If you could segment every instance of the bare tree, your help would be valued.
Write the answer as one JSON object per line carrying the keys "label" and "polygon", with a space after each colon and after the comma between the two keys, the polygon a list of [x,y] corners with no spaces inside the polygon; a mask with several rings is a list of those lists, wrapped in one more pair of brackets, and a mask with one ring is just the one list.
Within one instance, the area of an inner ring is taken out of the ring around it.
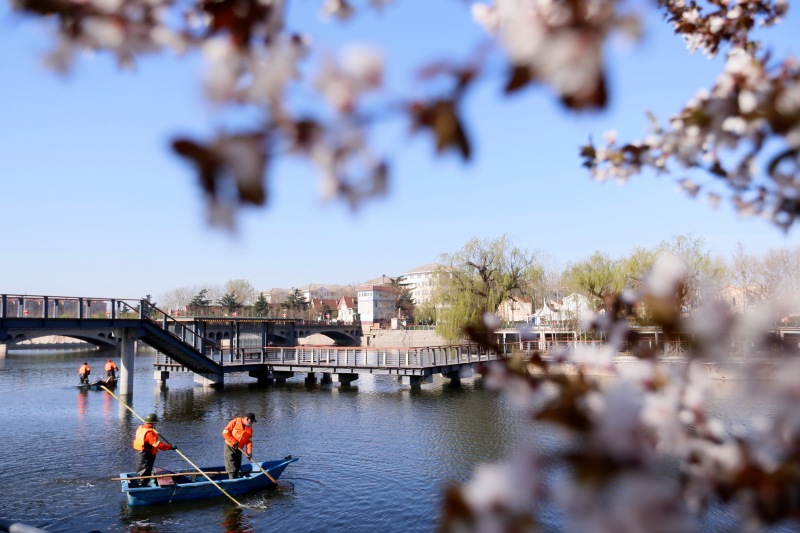
{"label": "bare tree", "polygon": [[224,289],[224,293],[230,295],[234,295],[239,305],[244,306],[250,305],[254,302],[257,295],[257,292],[253,286],[248,280],[242,279],[232,279],[225,283]]}
{"label": "bare tree", "polygon": [[748,306],[754,303],[759,297],[760,292],[758,283],[759,279],[759,260],[755,255],[747,251],[741,242],[738,242],[731,253],[731,259],[728,271],[729,276],[735,285],[739,286],[742,291],[742,305],[743,313],[747,313]]}
{"label": "bare tree", "polygon": [[160,299],[164,306],[169,310],[181,310],[187,306],[197,292],[196,287],[185,286],[187,287],[180,287],[169,291],[160,296]]}

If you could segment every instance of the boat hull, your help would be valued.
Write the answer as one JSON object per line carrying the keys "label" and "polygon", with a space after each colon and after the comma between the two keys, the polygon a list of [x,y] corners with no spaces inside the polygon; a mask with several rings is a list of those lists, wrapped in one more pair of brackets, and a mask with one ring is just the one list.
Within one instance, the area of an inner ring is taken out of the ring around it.
{"label": "boat hull", "polygon": [[[168,486],[153,486],[155,483],[142,487],[131,486],[134,482],[124,478],[135,477],[135,473],[121,473],[122,492],[126,494],[129,505],[133,506],[148,505],[203,498],[224,496],[220,490],[203,476],[197,474],[189,476],[181,473],[197,471],[193,469],[175,471],[173,477],[174,485]],[[252,465],[242,465],[240,473],[245,476],[238,479],[228,479],[226,474],[214,474],[210,476],[224,491],[231,495],[244,493],[274,485],[266,475]],[[288,460],[270,461],[259,463],[276,481],[289,463],[299,460],[293,458]],[[201,469],[205,471],[214,472],[224,471],[224,467],[216,466]]]}

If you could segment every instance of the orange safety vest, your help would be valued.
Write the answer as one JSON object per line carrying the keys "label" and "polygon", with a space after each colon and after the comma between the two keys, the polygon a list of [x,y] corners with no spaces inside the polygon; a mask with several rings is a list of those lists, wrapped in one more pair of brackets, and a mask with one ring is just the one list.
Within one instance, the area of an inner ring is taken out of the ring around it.
{"label": "orange safety vest", "polygon": [[137,428],[136,434],[133,443],[133,449],[140,451],[150,451],[152,455],[156,455],[159,449],[164,450],[170,450],[170,445],[160,442],[156,433],[150,424],[143,424]]}
{"label": "orange safety vest", "polygon": [[105,367],[105,371],[107,372],[113,370],[118,370],[118,367],[112,362],[110,361],[106,363]]}
{"label": "orange safety vest", "polygon": [[248,455],[252,455],[252,426],[245,426],[243,418],[237,417],[228,423],[222,434],[227,444],[231,446],[234,444],[238,443],[238,448],[243,450],[246,446],[246,452]]}
{"label": "orange safety vest", "polygon": [[90,368],[88,365],[84,364],[80,367],[79,372],[79,374],[86,374],[90,373]]}

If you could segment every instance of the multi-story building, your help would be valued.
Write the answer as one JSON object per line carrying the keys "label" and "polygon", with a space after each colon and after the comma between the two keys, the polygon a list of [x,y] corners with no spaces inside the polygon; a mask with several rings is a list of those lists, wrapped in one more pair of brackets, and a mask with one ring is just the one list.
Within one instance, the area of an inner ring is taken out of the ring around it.
{"label": "multi-story building", "polygon": [[358,312],[360,316],[362,326],[368,328],[383,321],[389,321],[393,315],[396,291],[390,287],[374,285],[365,285],[357,287],[358,303]]}
{"label": "multi-story building", "polygon": [[405,278],[405,284],[411,291],[415,304],[424,303],[429,301],[435,287],[435,282],[436,270],[442,267],[442,265],[431,263],[407,271],[402,274]]}

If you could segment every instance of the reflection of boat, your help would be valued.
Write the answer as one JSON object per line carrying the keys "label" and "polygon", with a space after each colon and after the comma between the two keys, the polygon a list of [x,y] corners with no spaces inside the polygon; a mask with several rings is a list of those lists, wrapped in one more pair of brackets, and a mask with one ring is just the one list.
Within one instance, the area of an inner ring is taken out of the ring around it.
{"label": "reflection of boat", "polygon": [[[121,473],[122,492],[127,494],[128,503],[133,506],[152,504],[209,497],[224,496],[217,487],[196,470],[192,469],[171,472],[165,469],[155,468],[153,474],[158,475],[162,473],[175,475],[140,481],[146,486],[136,486],[137,481],[125,479],[137,476],[135,473]],[[274,485],[267,476],[251,464],[242,465],[240,472],[241,477],[237,479],[229,479],[222,466],[203,468],[202,471],[209,472],[208,476],[228,494],[239,494]],[[263,462],[259,465],[277,480],[289,463],[299,460],[298,458],[288,458],[283,460]]]}
{"label": "reflection of boat", "polygon": [[114,388],[117,384],[116,378],[108,377],[109,378],[98,380],[92,383],[85,383],[75,386],[79,388],[84,388],[94,390],[102,390],[101,386],[104,386],[108,388]]}

